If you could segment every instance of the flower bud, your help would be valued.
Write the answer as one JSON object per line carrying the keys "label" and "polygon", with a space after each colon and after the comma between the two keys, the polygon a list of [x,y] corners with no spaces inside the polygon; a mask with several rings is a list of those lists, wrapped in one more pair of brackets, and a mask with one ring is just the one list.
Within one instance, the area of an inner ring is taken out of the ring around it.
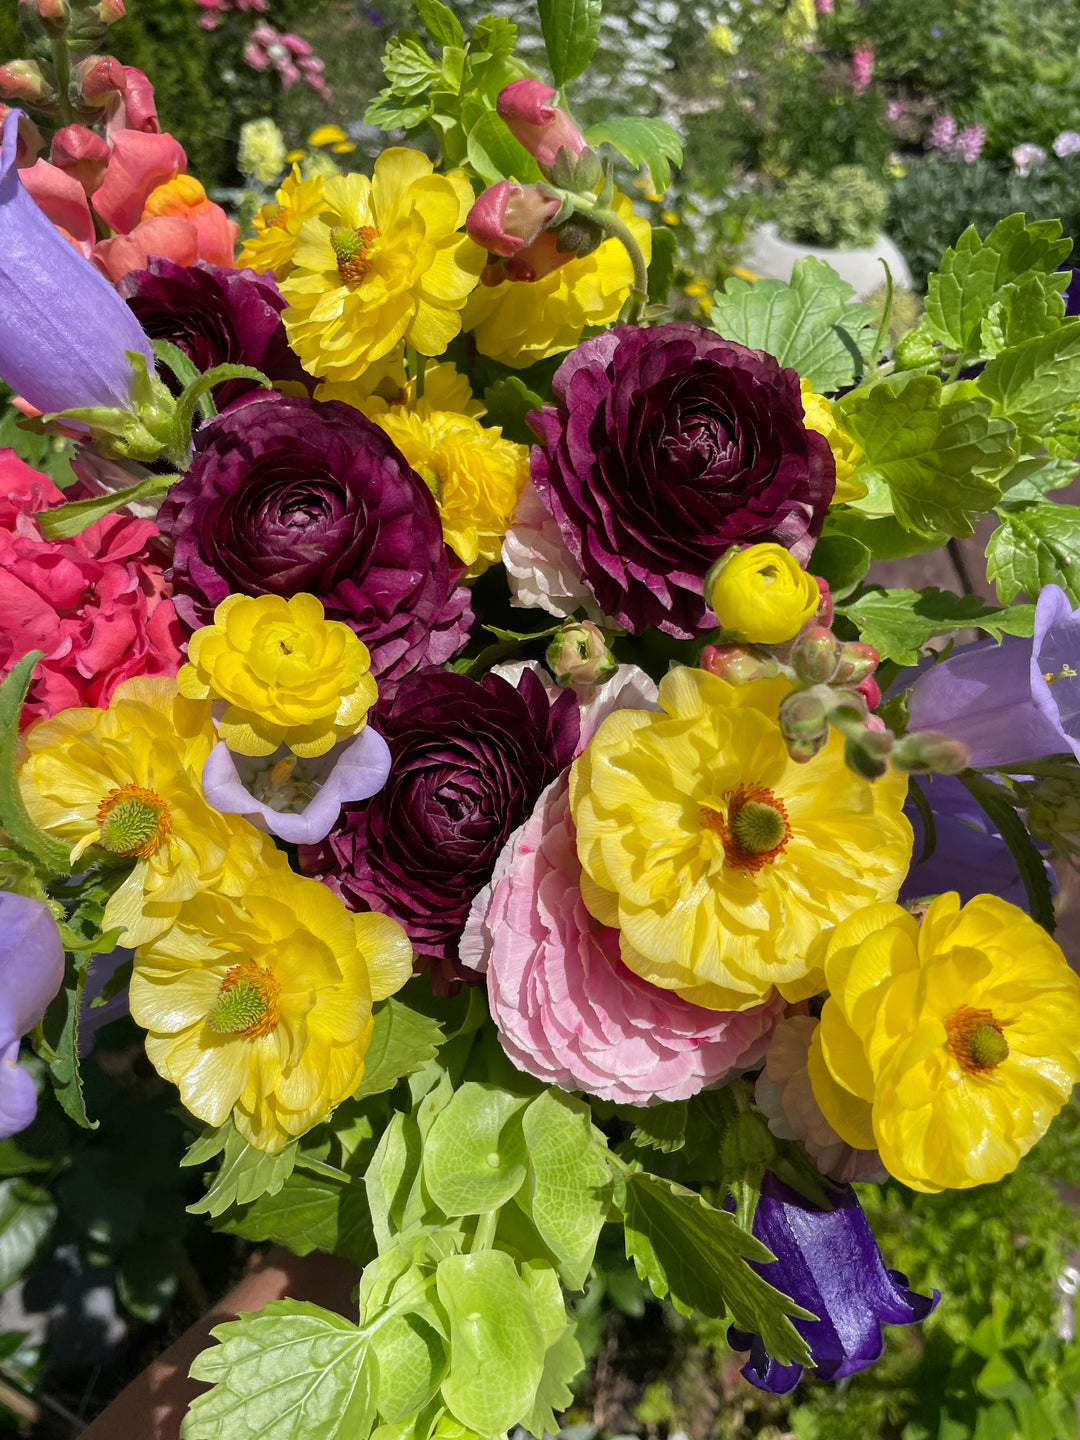
{"label": "flower bud", "polygon": [[608,648],[604,635],[593,622],[584,621],[569,623],[562,627],[547,649],[545,660],[558,685],[579,690],[603,683],[614,675],[617,665]]}
{"label": "flower bud", "polygon": [[1065,859],[1080,853],[1080,774],[1075,781],[1043,779],[1023,788],[1027,800],[1026,817],[1028,828],[1033,838],[1050,845],[1054,854]]}
{"label": "flower bud", "polygon": [[[16,149],[16,166],[20,169],[33,166],[45,144],[44,138],[35,123],[24,112],[16,111],[16,123],[18,127],[18,137]],[[9,107],[0,102],[0,127],[4,122],[10,112]]]}
{"label": "flower bud", "polygon": [[790,663],[799,681],[810,684],[828,684],[836,675],[842,648],[841,643],[828,628],[813,624],[798,636],[791,650]]}
{"label": "flower bud", "polygon": [[587,148],[587,142],[568,114],[548,103],[556,91],[535,79],[520,79],[503,88],[497,99],[497,113],[517,140],[536,160],[542,169],[553,165],[560,149],[565,148],[577,157]]}
{"label": "flower bud", "polygon": [[823,626],[831,627],[834,613],[833,602],[830,589],[827,581],[820,577],[814,577],[820,593],[820,605],[815,617],[817,623]]}
{"label": "flower bud", "polygon": [[19,0],[19,14],[20,22],[28,36],[33,38],[43,34],[51,39],[63,37],[71,20],[71,12],[68,0]]}
{"label": "flower bud", "polygon": [[779,665],[773,657],[755,652],[738,645],[713,646],[708,644],[702,651],[700,664],[702,668],[733,685],[739,685],[761,678],[774,678],[779,672]]}
{"label": "flower bud", "polygon": [[923,731],[909,734],[897,741],[893,753],[893,763],[899,769],[909,772],[955,774],[967,766],[969,755],[969,747],[960,741],[935,731]]}
{"label": "flower bud", "polygon": [[820,607],[821,597],[816,580],[805,572],[787,549],[775,543],[763,543],[740,550],[733,547],[724,554],[705,578],[705,594],[722,628],[736,639],[759,644],[777,644],[792,639]]}
{"label": "flower bud", "polygon": [[41,109],[51,106],[57,101],[57,92],[46,80],[37,63],[31,60],[18,60],[0,66],[0,95],[6,100],[23,100]]}
{"label": "flower bud", "polygon": [[845,741],[844,759],[848,767],[868,780],[874,780],[884,775],[888,769],[890,754],[893,750],[893,737],[890,731],[865,728],[860,731],[849,733]]}
{"label": "flower bud", "polygon": [[596,222],[583,215],[573,214],[565,221],[557,225],[552,232],[556,237],[556,250],[569,256],[586,256],[596,250],[605,238],[604,232]]}
{"label": "flower bud", "polygon": [[803,764],[813,758],[828,740],[830,728],[828,714],[823,698],[813,690],[795,691],[786,697],[779,707],[778,721],[792,760]]}
{"label": "flower bud", "polygon": [[89,197],[101,186],[111,154],[108,144],[97,134],[81,125],[73,124],[63,128],[54,135],[50,155],[52,164],[77,180]]}
{"label": "flower bud", "polygon": [[856,693],[863,697],[868,710],[874,710],[881,701],[881,692],[880,687],[873,676],[867,676],[856,685]]}
{"label": "flower bud", "polygon": [[507,259],[501,259],[486,266],[481,276],[482,284],[496,285],[506,281],[532,282],[542,278],[573,258],[574,251],[563,252],[559,249],[556,235],[553,231],[545,230],[529,245]]}
{"label": "flower bud", "polygon": [[834,678],[837,684],[852,684],[856,686],[873,673],[880,661],[880,655],[873,646],[859,642],[848,641],[844,643],[837,672]]}
{"label": "flower bud", "polygon": [[491,253],[508,258],[531,245],[562,207],[558,199],[545,195],[535,186],[523,186],[504,180],[487,188],[476,200],[466,220],[466,229],[471,238]]}
{"label": "flower bud", "polygon": [[576,154],[564,144],[558,150],[552,162],[543,166],[544,176],[559,188],[582,193],[593,192],[603,177],[603,168],[599,155],[590,146]]}

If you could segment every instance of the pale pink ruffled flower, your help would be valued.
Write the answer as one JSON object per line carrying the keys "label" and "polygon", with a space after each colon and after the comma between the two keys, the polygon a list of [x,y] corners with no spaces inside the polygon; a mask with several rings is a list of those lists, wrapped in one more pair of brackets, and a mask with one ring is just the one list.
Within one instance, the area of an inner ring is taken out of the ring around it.
{"label": "pale pink ruffled flower", "polygon": [[758,1106],[767,1119],[771,1132],[779,1138],[800,1141],[821,1174],[838,1182],[872,1181],[883,1182],[887,1177],[876,1151],[858,1150],[843,1141],[822,1114],[812,1091],[807,1065],[810,1041],[819,1021],[808,1015],[792,1014],[779,1020],[772,1033],[765,1059],[765,1068],[757,1080],[755,1098]]}
{"label": "pale pink ruffled flower", "polygon": [[[618,665],[614,675],[606,682],[578,692],[580,734],[573,758],[582,753],[606,716],[616,709],[660,710],[657,684],[639,667],[629,664]],[[552,703],[565,691],[554,683],[550,674],[535,661],[518,661],[492,667],[491,673],[501,677],[517,689],[523,670],[530,669],[540,678]]]}
{"label": "pale pink ruffled flower", "polygon": [[1066,158],[1080,152],[1080,134],[1074,130],[1067,130],[1060,133],[1055,139],[1052,146],[1055,155],[1059,158]]}
{"label": "pale pink ruffled flower", "polygon": [[759,1062],[784,1003],[780,996],[742,1012],[719,1012],[698,1007],[637,977],[620,960],[618,931],[600,924],[585,908],[568,795],[569,772],[564,772],[541,796],[530,818],[513,836],[498,861],[490,887],[475,900],[460,946],[463,962],[487,973],[489,1006],[505,1051],[518,1069],[564,1089],[585,1091],[616,1103],[644,1106],[687,1098]]}
{"label": "pale pink ruffled flower", "polygon": [[519,608],[539,608],[564,619],[582,607],[590,620],[601,624],[605,618],[585,584],[578,566],[564,543],[557,523],[544,506],[530,479],[520,493],[514,513],[513,524],[504,537],[502,556],[512,594],[511,604]]}

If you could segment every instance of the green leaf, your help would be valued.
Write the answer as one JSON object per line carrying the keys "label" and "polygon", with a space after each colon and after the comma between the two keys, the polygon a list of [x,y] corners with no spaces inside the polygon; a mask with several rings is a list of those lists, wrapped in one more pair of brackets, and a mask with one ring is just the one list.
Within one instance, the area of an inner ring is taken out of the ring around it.
{"label": "green leaf", "polygon": [[512,178],[521,183],[533,183],[541,178],[537,164],[494,111],[485,109],[469,132],[467,140],[467,159],[482,179],[490,184]]}
{"label": "green leaf", "polygon": [[810,573],[827,581],[834,601],[842,600],[853,591],[866,574],[873,558],[869,547],[862,541],[852,536],[841,534],[822,535],[815,546],[807,567]]}
{"label": "green leaf", "polygon": [[[1040,453],[1024,455],[998,480],[1003,493],[1003,500],[1010,505],[1019,502],[1036,501],[1051,490],[1063,488],[1077,478],[1078,466],[1076,458]],[[1080,443],[1076,451],[1080,454]]]}
{"label": "green leaf", "polygon": [[86,1109],[78,1051],[79,1045],[79,1019],[82,997],[90,964],[90,955],[70,956],[63,986],[49,1006],[41,1023],[41,1032],[51,1052],[45,1055],[55,1095],[65,1112],[83,1129],[97,1129],[99,1122],[90,1120]]}
{"label": "green leaf", "polygon": [[388,89],[378,94],[369,104],[364,114],[364,123],[378,126],[384,130],[411,129],[420,124],[427,119],[431,109],[430,101],[410,104],[399,101],[392,91]]}
{"label": "green leaf", "polygon": [[750,283],[732,276],[726,283],[724,293],[713,296],[712,325],[724,338],[765,351],[809,381],[816,392],[832,392],[851,384],[863,374],[874,340],[875,312],[871,306],[852,302],[856,291],[826,263],[811,256],[796,261],[790,284],[767,278]]}
{"label": "green leaf", "polygon": [[168,1248],[157,1239],[143,1239],[125,1247],[117,1271],[117,1291],[124,1306],[139,1319],[149,1324],[157,1323],[172,1301],[177,1291],[178,1279],[173,1259]]}
{"label": "green leaf", "polygon": [[426,93],[433,82],[441,76],[441,67],[428,53],[418,38],[413,35],[395,36],[389,39],[382,58],[382,65],[392,93],[400,99],[413,100]]}
{"label": "green leaf", "polygon": [[973,517],[992,507],[1000,497],[999,487],[984,472],[1001,473],[1015,458],[1013,425],[991,414],[991,404],[970,385],[953,386],[945,397],[940,380],[930,375],[892,376],[846,395],[836,406],[838,423],[861,446],[865,457],[859,460],[859,478],[882,480],[890,489],[895,517],[905,528],[924,534],[940,531],[959,537],[972,534]]}
{"label": "green leaf", "polygon": [[545,1346],[544,1367],[532,1408],[521,1420],[525,1430],[533,1436],[555,1435],[560,1429],[556,1415],[572,1405],[574,1397],[569,1384],[583,1368],[584,1357],[575,1337],[575,1324],[568,1317],[558,1278],[554,1270],[543,1261],[529,1261],[522,1266],[522,1275],[531,1290],[534,1307],[543,1333]]}
{"label": "green leaf", "polygon": [[208,1127],[180,1161],[181,1166],[205,1165],[220,1152],[222,1158],[218,1172],[204,1197],[187,1207],[189,1213],[219,1216],[232,1205],[248,1203],[263,1195],[276,1196],[292,1171],[297,1159],[297,1141],[292,1141],[276,1154],[269,1154],[250,1145],[241,1137],[229,1119],[219,1128]]}
{"label": "green leaf", "polygon": [[746,1261],[766,1262],[773,1258],[765,1246],[738,1227],[732,1214],[715,1209],[696,1193],[646,1173],[631,1173],[625,1177],[624,1216],[626,1252],[659,1299],[669,1294],[677,1306],[719,1319],[729,1312],[738,1328],[761,1335],[767,1352],[781,1364],[810,1364],[810,1350],[788,1317],[814,1318],[753,1271]]}
{"label": "green leaf", "polygon": [[529,445],[536,443],[536,436],[527,423],[526,416],[533,411],[539,411],[543,405],[543,399],[532,390],[516,375],[497,380],[483,391],[483,401],[487,411],[483,421],[485,425],[500,427],[504,437],[517,443]]}
{"label": "green leaf", "polygon": [[29,651],[14,665],[0,684],[0,825],[20,848],[40,863],[46,871],[54,873],[70,873],[71,867],[68,848],[36,827],[26,809],[18,784],[17,754],[19,738],[19,717],[35,665],[43,656],[42,650]]}
{"label": "green leaf", "polygon": [[423,1178],[433,1201],[448,1216],[483,1214],[498,1208],[512,1198],[526,1180],[526,1145],[522,1129],[522,1111],[527,1102],[496,1088],[471,1082],[462,1085],[435,1119],[425,1140],[423,1158]]}
{"label": "green leaf", "polygon": [[0,1292],[16,1283],[30,1268],[41,1245],[53,1226],[57,1212],[56,1205],[48,1193],[22,1178],[9,1178],[0,1182]]}
{"label": "green leaf", "polygon": [[999,511],[1001,523],[991,536],[986,550],[988,578],[994,582],[999,599],[1007,603],[1023,590],[1029,597],[1037,597],[1045,585],[1052,583],[1061,586],[1074,606],[1080,606],[1080,510],[1073,506],[1046,500],[1012,507],[1002,507]]}
{"label": "green leaf", "polygon": [[1034,337],[1054,333],[1065,320],[1065,300],[1057,289],[1047,287],[1043,276],[1031,276],[1015,286],[1008,287],[988,309],[980,328],[980,353],[993,357]]}
{"label": "green leaf", "polygon": [[466,1255],[453,1255],[440,1262],[436,1275],[438,1295],[449,1317],[451,1337],[451,1370],[441,1386],[444,1400],[456,1420],[481,1435],[494,1436],[506,1431],[530,1412],[543,1376],[546,1346],[529,1285],[519,1274],[511,1257],[502,1251],[486,1250]]}
{"label": "green leaf", "polygon": [[683,163],[682,144],[677,132],[663,120],[635,116],[631,117],[613,117],[588,127],[583,134],[591,146],[608,143],[634,166],[646,165],[655,191],[661,195],[671,184],[671,163],[678,167]]}
{"label": "green leaf", "polygon": [[920,649],[932,638],[976,625],[999,640],[1004,634],[1031,635],[1033,628],[1033,606],[1015,606],[1004,609],[988,605],[977,595],[960,596],[930,586],[918,592],[912,589],[885,589],[874,585],[837,609],[857,626],[863,641],[878,650],[883,660],[890,659],[902,665],[917,664]]}
{"label": "green leaf", "polygon": [[950,537],[942,531],[923,536],[903,528],[891,514],[873,515],[845,504],[830,508],[824,525],[823,538],[831,538],[835,535],[845,535],[856,539],[868,549],[873,557],[880,560],[903,558],[941,548]]}
{"label": "green leaf", "polygon": [[652,227],[652,240],[651,257],[648,268],[648,299],[650,304],[667,305],[674,277],[677,255],[677,243],[675,233],[669,226]]}
{"label": "green leaf", "polygon": [[72,537],[80,533],[97,520],[133,502],[165,494],[180,477],[177,473],[163,476],[152,475],[132,486],[79,501],[68,502],[35,514],[34,518],[45,535],[51,539]]}
{"label": "green leaf", "polygon": [[228,1216],[215,1228],[258,1242],[271,1241],[285,1246],[295,1254],[303,1256],[315,1251],[340,1255],[362,1266],[375,1258],[376,1250],[366,1192],[358,1182],[347,1185],[324,1179],[296,1170],[286,1178],[280,1189],[271,1194],[266,1193]]}
{"label": "green leaf", "polygon": [[378,1367],[378,1410],[382,1421],[390,1423],[414,1417],[436,1394],[447,1367],[448,1359],[446,1341],[425,1318],[413,1313],[401,1313],[384,1322],[372,1337],[371,1345]]}
{"label": "green leaf", "polygon": [[983,776],[969,770],[961,772],[959,778],[983,808],[991,822],[1008,846],[1025,886],[1031,915],[1050,935],[1054,933],[1056,926],[1051,886],[1045,863],[1013,805],[1006,796],[1002,786]]}
{"label": "green leaf", "polygon": [[581,73],[592,58],[598,42],[602,9],[601,0],[537,0],[541,28],[554,85],[558,90]]}
{"label": "green leaf", "polygon": [[685,1143],[688,1107],[687,1101],[675,1101],[632,1112],[636,1123],[630,1137],[633,1144],[639,1148],[652,1148],[667,1154],[683,1149]]}
{"label": "green leaf", "polygon": [[982,241],[973,225],[967,228],[955,245],[946,251],[937,274],[930,274],[925,309],[927,325],[947,344],[961,353],[970,353],[978,343],[980,328],[985,315],[1008,288],[1033,276],[1043,277],[1046,288],[1063,289],[1067,276],[1054,274],[1072,249],[1072,241],[1062,236],[1062,226],[1059,220],[1046,220],[1027,225],[1023,214],[1014,214],[1000,221]]}
{"label": "green leaf", "polygon": [[391,998],[374,1007],[373,1030],[366,1055],[363,1078],[352,1099],[357,1100],[390,1090],[403,1078],[414,1073],[435,1057],[443,1036],[442,1028],[437,1021],[412,1009],[398,999]]}
{"label": "green leaf", "polygon": [[1053,426],[1058,416],[1075,403],[1080,392],[1080,318],[1061,326],[1051,334],[1038,336],[1005,351],[989,362],[978,381],[979,389],[994,402],[995,411],[1012,421],[1023,434],[1037,438]]}
{"label": "green leaf", "polygon": [[357,1326],[337,1315],[309,1302],[282,1300],[269,1302],[262,1311],[216,1327],[211,1333],[221,1344],[203,1351],[192,1364],[191,1377],[211,1384],[214,1388],[196,1397],[181,1427],[182,1440],[357,1440],[368,1435],[375,1415],[374,1376],[364,1335]]}
{"label": "green leaf", "polygon": [[450,8],[436,0],[416,0],[416,7],[420,20],[432,41],[439,46],[462,46],[464,42],[464,34],[461,24]]}

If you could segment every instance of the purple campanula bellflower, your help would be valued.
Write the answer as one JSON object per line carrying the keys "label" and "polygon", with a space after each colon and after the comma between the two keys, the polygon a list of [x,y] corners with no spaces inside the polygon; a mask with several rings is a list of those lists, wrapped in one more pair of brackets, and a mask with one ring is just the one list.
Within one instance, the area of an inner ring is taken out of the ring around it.
{"label": "purple campanula bellflower", "polygon": [[37,1023],[60,988],[64,973],[64,951],[57,924],[44,902],[3,890],[0,894],[0,1138],[9,1137],[29,1125],[36,1114],[36,1092],[32,1077],[17,1064],[20,1040]]}

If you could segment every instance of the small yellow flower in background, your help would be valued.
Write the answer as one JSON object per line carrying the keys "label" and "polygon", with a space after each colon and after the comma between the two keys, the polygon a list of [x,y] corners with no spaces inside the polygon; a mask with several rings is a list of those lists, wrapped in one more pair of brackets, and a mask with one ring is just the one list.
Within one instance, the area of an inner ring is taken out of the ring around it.
{"label": "small yellow flower in background", "polygon": [[475,197],[463,171],[434,175],[431,161],[419,151],[399,147],[385,150],[376,161],[372,179],[356,173],[324,181],[324,217],[305,221],[282,291],[290,305],[284,316],[290,343],[310,373],[334,381],[357,380],[369,365],[390,353],[403,339],[426,357],[440,355],[461,328],[461,311],[485,264],[487,254],[461,228]]}
{"label": "small yellow flower in background", "polygon": [[[607,239],[590,255],[571,260],[536,281],[506,281],[494,286],[479,286],[468,300],[463,317],[464,329],[473,331],[479,352],[515,368],[523,368],[538,360],[572,349],[580,340],[586,326],[603,326],[615,321],[633,285],[633,270],[629,256],[619,240]],[[634,214],[629,198],[616,192],[611,208],[629,225],[648,262],[651,257],[651,229],[647,221]]]}
{"label": "small yellow flower in background", "polygon": [[863,452],[860,446],[837,425],[828,398],[814,392],[808,379],[802,378],[800,382],[805,424],[825,437],[832,449],[836,465],[836,489],[831,503],[838,504],[859,499],[867,494],[867,488],[856,476],[858,461]]}
{"label": "small yellow flower in background", "polygon": [[819,754],[803,765],[791,761],[776,719],[779,704],[791,688],[783,678],[733,686],[701,670],[681,666],[666,675],[659,689],[660,712],[620,710],[607,717],[571,772],[570,793],[586,907],[601,923],[621,929],[621,958],[642,978],[712,1009],[741,1009],[759,1003],[774,985],[791,1001],[805,998],[824,988],[821,973],[807,957],[820,932],[874,901],[895,898],[911,860],[912,830],[903,813],[907,777],[893,770],[871,785],[844,764],[844,741],[836,731]]}
{"label": "small yellow flower in background", "polygon": [[326,886],[287,870],[255,879],[237,904],[217,894],[202,894],[185,906],[170,931],[138,950],[130,990],[132,1018],[147,1031],[146,1052],[159,1074],[175,1083],[187,1108],[202,1121],[218,1127],[232,1114],[237,1131],[254,1147],[275,1153],[353,1093],[360,1081],[372,1028],[371,1005],[404,985],[412,970],[412,948],[401,925],[380,913],[352,914]]}
{"label": "small yellow flower in background", "polygon": [[809,1071],[814,1096],[829,1122],[848,1143],[878,1150],[889,1173],[914,1189],[930,1192],[994,1182],[1011,1172],[1046,1130],[1080,1078],[1080,983],[1055,942],[1023,910],[991,895],[978,895],[961,909],[958,894],[948,892],[932,902],[921,925],[899,905],[881,904],[850,916],[819,949],[830,994],[810,1050]]}
{"label": "small yellow flower in background", "polygon": [[188,644],[189,663],[183,666],[176,680],[181,693],[191,699],[224,699],[230,704],[218,724],[220,738],[236,753],[252,756],[270,755],[284,742],[298,756],[310,758],[322,755],[340,740],[359,732],[378,694],[370,672],[370,653],[348,625],[327,620],[320,600],[303,592],[292,597],[230,595],[215,608],[214,623],[195,632]]}
{"label": "small yellow flower in background", "polygon": [[[290,271],[302,224],[323,210],[323,177],[317,176],[303,181],[296,165],[276,192],[276,203],[265,204],[253,219],[254,235],[245,241],[237,261],[237,267],[249,267],[259,271],[271,271],[279,281]],[[286,160],[295,159],[291,153]]]}
{"label": "small yellow flower in background", "polygon": [[793,638],[821,605],[821,593],[815,579],[803,569],[789,551],[774,543],[760,543],[742,550],[732,549],[721,561],[712,579],[710,603],[723,629],[738,641],[761,644],[778,644]]}
{"label": "small yellow flower in background", "polygon": [[238,154],[238,166],[243,173],[262,185],[272,184],[280,175],[286,163],[286,153],[284,140],[281,131],[271,118],[264,117],[246,122],[241,125]]}
{"label": "small yellow flower in background", "polygon": [[202,767],[218,739],[209,704],[180,697],[174,679],[138,677],[118,685],[108,709],[70,709],[31,727],[22,739],[28,753],[18,775],[21,795],[32,820],[42,829],[71,847],[75,859],[95,844],[113,855],[132,859],[132,870],[107,902],[102,929],[122,928],[121,943],[133,947],[170,928],[181,904],[207,888],[240,897],[256,871],[285,868],[286,860],[269,838],[240,816],[218,812],[202,797]]}
{"label": "small yellow flower in background", "polygon": [[678,213],[672,210],[664,210],[661,215],[662,221],[669,226],[673,226],[679,223],[679,217]]}
{"label": "small yellow flower in background", "polygon": [[326,124],[316,128],[308,135],[308,144],[315,146],[333,145],[348,141],[347,133],[341,127],[331,124]]}

